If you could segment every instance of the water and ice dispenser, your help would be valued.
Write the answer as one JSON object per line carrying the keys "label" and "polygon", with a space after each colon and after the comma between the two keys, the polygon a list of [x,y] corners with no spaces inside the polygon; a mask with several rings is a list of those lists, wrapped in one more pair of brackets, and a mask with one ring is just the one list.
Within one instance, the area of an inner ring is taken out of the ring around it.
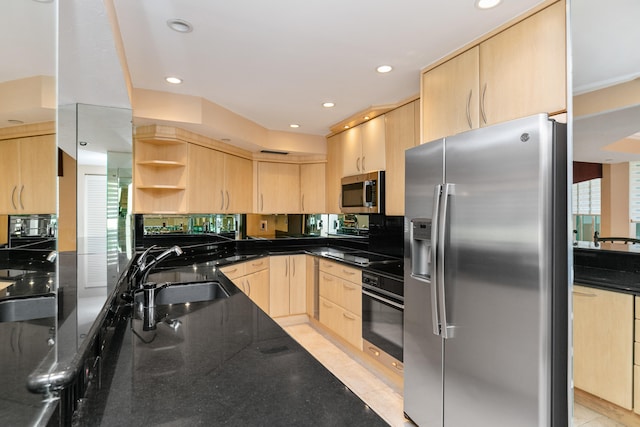
{"label": "water and ice dispenser", "polygon": [[412,233],[411,244],[411,275],[416,278],[430,280],[431,262],[431,252],[432,248],[431,241],[431,236],[432,220],[424,218],[416,218],[411,220]]}

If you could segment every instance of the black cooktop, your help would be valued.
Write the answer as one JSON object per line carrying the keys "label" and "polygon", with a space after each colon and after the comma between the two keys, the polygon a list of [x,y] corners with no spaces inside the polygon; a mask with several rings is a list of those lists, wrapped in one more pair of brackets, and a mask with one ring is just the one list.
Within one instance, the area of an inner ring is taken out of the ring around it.
{"label": "black cooktop", "polygon": [[384,273],[395,276],[402,281],[404,272],[403,269],[403,260],[388,260],[384,261],[372,262],[367,266],[366,271],[377,273]]}

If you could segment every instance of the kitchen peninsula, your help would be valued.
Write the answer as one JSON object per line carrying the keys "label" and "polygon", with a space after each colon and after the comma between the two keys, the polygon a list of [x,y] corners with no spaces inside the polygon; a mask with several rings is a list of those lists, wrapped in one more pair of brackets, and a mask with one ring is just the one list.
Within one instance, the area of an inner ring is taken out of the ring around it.
{"label": "kitchen peninsula", "polygon": [[[126,277],[121,280],[105,309],[109,313],[102,325],[95,325],[96,336],[105,338],[102,354],[86,354],[84,365],[88,366],[100,355],[102,367],[92,374],[87,393],[74,417],[74,425],[117,425],[125,421],[157,424],[175,422],[191,424],[268,425],[386,425],[385,422],[298,344],[242,291],[220,272],[235,265],[289,254],[301,254],[336,260],[336,255],[352,253],[360,243],[342,239],[323,239],[319,238],[224,242],[185,248],[184,256],[169,258],[148,276],[151,281],[219,282],[224,291],[218,298],[186,304],[158,305],[155,329],[145,330],[142,312],[124,302],[120,296],[126,289]],[[78,375],[77,381],[83,381],[83,375]]]}

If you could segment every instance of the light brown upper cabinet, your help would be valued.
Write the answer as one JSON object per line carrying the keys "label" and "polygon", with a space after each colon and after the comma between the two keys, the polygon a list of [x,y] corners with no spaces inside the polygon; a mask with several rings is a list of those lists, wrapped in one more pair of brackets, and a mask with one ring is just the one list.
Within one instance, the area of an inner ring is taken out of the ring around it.
{"label": "light brown upper cabinet", "polygon": [[268,162],[258,162],[257,171],[257,186],[258,190],[257,199],[257,212],[263,214],[294,213],[300,212],[300,166],[296,164]]}
{"label": "light brown upper cabinet", "polygon": [[345,131],[342,136],[343,156],[343,176],[355,175],[371,171],[381,170],[385,170],[385,116],[381,115],[370,120],[360,125]]}
{"label": "light brown upper cabinet", "polygon": [[489,125],[543,112],[551,114],[566,110],[566,43],[565,2],[561,1],[537,13],[480,44],[481,126]]}
{"label": "light brown upper cabinet", "polygon": [[187,185],[188,207],[189,213],[213,213],[224,212],[225,203],[224,186],[224,153],[194,144],[188,144],[188,176]]}
{"label": "light brown upper cabinet", "polygon": [[187,186],[189,213],[245,213],[251,211],[252,162],[249,160],[194,144],[189,144],[189,156],[188,163],[189,177]]}
{"label": "light brown upper cabinet", "polygon": [[9,139],[0,142],[0,165],[3,175],[0,185],[0,214],[51,214],[56,212],[56,202],[57,198],[56,187],[56,148],[55,135],[40,135],[29,137]]}
{"label": "light brown upper cabinet", "polygon": [[385,211],[387,215],[404,215],[405,171],[405,150],[418,145],[419,123],[419,101],[417,100],[386,113],[386,144],[385,148],[386,166],[385,187],[386,207]]}
{"label": "light brown upper cabinet", "polygon": [[422,75],[422,115],[423,137],[421,143],[427,142],[450,135],[456,134],[479,126],[479,47],[476,46]]}
{"label": "light brown upper cabinet", "polygon": [[301,213],[324,213],[326,209],[325,202],[325,163],[300,164],[300,199]]}
{"label": "light brown upper cabinet", "polygon": [[478,127],[486,126],[538,113],[555,114],[566,110],[566,43],[565,2],[560,1],[540,11],[482,42],[448,61],[423,73],[421,94],[422,106],[422,143]]}
{"label": "light brown upper cabinet", "polygon": [[337,214],[341,212],[340,208],[341,184],[343,162],[342,158],[343,154],[342,145],[343,132],[327,138],[327,149],[326,186],[325,190],[326,198],[326,212]]}

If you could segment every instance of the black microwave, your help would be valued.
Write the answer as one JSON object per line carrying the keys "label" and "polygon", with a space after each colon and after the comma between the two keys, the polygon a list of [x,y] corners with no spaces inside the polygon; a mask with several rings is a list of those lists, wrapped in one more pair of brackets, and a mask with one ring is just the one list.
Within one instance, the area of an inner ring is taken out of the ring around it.
{"label": "black microwave", "polygon": [[376,171],[374,172],[344,177],[341,181],[341,185],[340,206],[343,213],[384,213],[384,191],[385,185],[384,181],[385,171]]}

